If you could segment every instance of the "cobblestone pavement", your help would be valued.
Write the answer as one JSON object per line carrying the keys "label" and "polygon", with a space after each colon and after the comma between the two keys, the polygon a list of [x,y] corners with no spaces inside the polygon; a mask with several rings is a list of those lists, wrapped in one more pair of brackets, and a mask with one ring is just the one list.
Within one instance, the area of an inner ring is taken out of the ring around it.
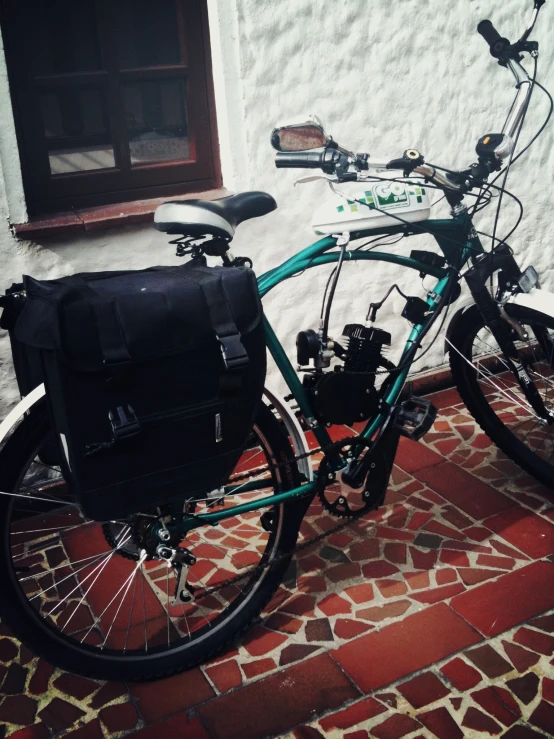
{"label": "cobblestone pavement", "polygon": [[[272,736],[300,739],[327,737],[397,739],[505,736],[510,739],[554,736],[554,496],[500,453],[469,417],[455,391],[449,389],[431,397],[441,411],[432,431],[419,444],[402,438],[385,507],[300,553],[261,621],[237,645],[204,666],[175,677],[149,684],[102,683],[64,673],[39,660],[0,626],[0,720],[5,735],[17,739],[51,738],[96,739],[133,735],[140,739],[253,739]],[[307,538],[333,527],[337,523],[314,502],[301,532]]]}

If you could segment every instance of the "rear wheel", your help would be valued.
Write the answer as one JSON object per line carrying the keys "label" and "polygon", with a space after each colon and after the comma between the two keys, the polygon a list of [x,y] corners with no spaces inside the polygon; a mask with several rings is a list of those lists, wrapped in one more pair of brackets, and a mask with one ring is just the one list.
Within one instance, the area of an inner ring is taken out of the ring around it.
{"label": "rear wheel", "polygon": [[[554,427],[539,417],[528,401],[509,368],[503,354],[489,329],[485,325],[477,306],[472,306],[456,323],[451,337],[450,364],[455,383],[466,406],[482,429],[508,457],[547,486],[554,486]],[[547,409],[554,414],[554,320],[548,316],[511,304],[510,313],[526,330],[529,339],[521,340],[514,331],[513,337],[525,367],[540,394]]]}
{"label": "rear wheel", "polygon": [[[176,572],[148,544],[149,525],[157,519],[159,510],[141,511],[126,520],[100,523],[86,519],[69,492],[59,468],[44,465],[38,455],[50,431],[45,410],[35,410],[21,422],[0,453],[0,587],[0,615],[14,633],[36,653],[64,669],[102,679],[148,680],[177,672],[206,660],[244,632],[268,603],[288,567],[306,505],[305,500],[238,515],[223,521],[219,526],[195,529],[173,547],[186,548],[196,561],[190,568],[182,597],[178,598]],[[240,486],[223,501],[226,508],[299,485],[299,475],[289,441],[267,406],[261,406],[250,440],[234,473],[250,473],[248,490],[241,494]],[[212,496],[182,503],[198,514],[222,504]],[[259,468],[275,460],[287,463],[275,473],[260,472]]]}

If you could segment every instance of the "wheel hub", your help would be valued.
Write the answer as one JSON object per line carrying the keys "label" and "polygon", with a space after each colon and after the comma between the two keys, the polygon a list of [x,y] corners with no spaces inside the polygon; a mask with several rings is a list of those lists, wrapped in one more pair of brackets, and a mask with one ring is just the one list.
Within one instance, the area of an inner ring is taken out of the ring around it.
{"label": "wheel hub", "polygon": [[183,536],[175,530],[169,530],[162,521],[161,517],[147,514],[137,514],[127,521],[113,521],[103,524],[103,533],[109,545],[121,556],[136,561],[140,560],[141,552],[146,551],[146,560],[163,559],[157,549],[161,546],[171,551],[177,548]]}

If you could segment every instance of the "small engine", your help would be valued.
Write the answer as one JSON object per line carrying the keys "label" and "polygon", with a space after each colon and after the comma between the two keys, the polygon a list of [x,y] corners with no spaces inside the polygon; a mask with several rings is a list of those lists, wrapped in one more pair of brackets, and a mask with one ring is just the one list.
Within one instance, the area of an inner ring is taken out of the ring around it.
{"label": "small engine", "polygon": [[[334,348],[335,355],[343,361],[342,365],[335,366],[333,370],[326,372],[319,370],[304,376],[304,385],[310,396],[318,420],[328,424],[342,424],[351,425],[357,421],[366,420],[377,411],[378,395],[375,389],[376,372],[383,363],[382,347],[391,343],[391,337],[389,333],[380,329],[367,327],[359,324],[348,324],[343,331],[344,340],[342,344],[335,341]],[[299,350],[299,362],[304,365],[308,356],[316,361],[321,350],[316,340],[317,334],[311,331],[300,333],[297,338],[297,346]]]}

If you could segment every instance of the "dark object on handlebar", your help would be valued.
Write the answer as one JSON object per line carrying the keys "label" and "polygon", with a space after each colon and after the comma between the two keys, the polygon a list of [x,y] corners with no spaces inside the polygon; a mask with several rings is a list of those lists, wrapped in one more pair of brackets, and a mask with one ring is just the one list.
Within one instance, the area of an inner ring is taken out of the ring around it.
{"label": "dark object on handlebar", "polygon": [[387,169],[403,169],[405,177],[411,174],[414,169],[424,163],[424,157],[416,149],[407,149],[401,158],[391,160],[386,164]]}
{"label": "dark object on handlebar", "polygon": [[275,159],[275,164],[277,168],[322,168],[325,149],[316,149],[316,150],[297,152],[277,152]]}
{"label": "dark object on handlebar", "polygon": [[477,29],[489,46],[491,55],[496,58],[501,66],[507,66],[510,59],[519,63],[522,59],[522,53],[526,52],[536,56],[538,52],[538,42],[534,41],[529,41],[528,38],[534,27],[539,10],[547,0],[535,0],[535,14],[532,23],[519,40],[512,44],[507,38],[501,36],[489,20],[484,20],[479,23]]}
{"label": "dark object on handlebar", "polygon": [[508,39],[500,36],[498,32],[494,27],[490,20],[483,20],[477,25],[477,30],[489,45],[491,55],[499,60],[504,56],[506,51],[510,48],[510,43]]}
{"label": "dark object on handlebar", "polygon": [[495,153],[498,147],[503,143],[506,137],[503,133],[490,133],[480,138],[476,146],[476,152],[480,159],[493,160],[498,170],[501,166],[496,157]]}
{"label": "dark object on handlebar", "polygon": [[[323,148],[308,151],[292,152],[277,152],[275,162],[277,168],[319,168],[324,172],[328,174],[338,174],[343,180],[349,165],[350,160],[348,155],[338,150],[335,142],[331,142],[330,144]],[[354,174],[352,179],[356,179]]]}

